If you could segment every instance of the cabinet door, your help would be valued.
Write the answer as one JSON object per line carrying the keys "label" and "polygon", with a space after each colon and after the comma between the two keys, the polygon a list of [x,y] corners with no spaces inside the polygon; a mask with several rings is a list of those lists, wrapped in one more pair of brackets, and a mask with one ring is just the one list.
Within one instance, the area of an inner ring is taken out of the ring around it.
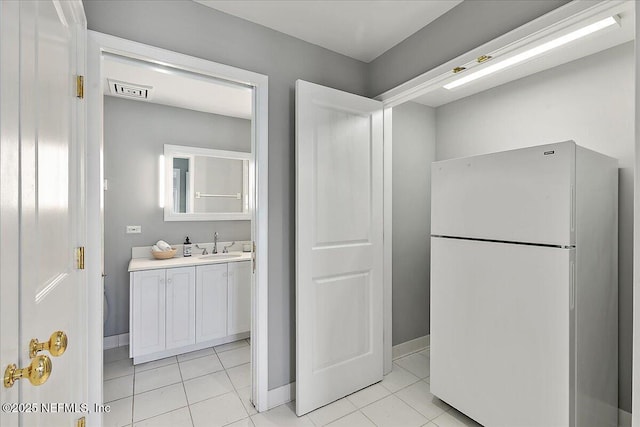
{"label": "cabinet door", "polygon": [[132,320],[133,356],[135,357],[163,350],[165,349],[165,269],[133,272],[132,295],[133,301]]}
{"label": "cabinet door", "polygon": [[227,335],[227,264],[212,264],[214,265],[198,266],[196,270],[196,342],[201,342],[223,337]]}
{"label": "cabinet door", "polygon": [[195,267],[184,267],[180,268],[172,268],[166,270],[166,349],[185,346],[195,343]]}
{"label": "cabinet door", "polygon": [[229,335],[250,331],[251,311],[251,262],[246,262],[236,262],[228,264],[228,270],[229,274],[228,281],[228,329],[227,331]]}

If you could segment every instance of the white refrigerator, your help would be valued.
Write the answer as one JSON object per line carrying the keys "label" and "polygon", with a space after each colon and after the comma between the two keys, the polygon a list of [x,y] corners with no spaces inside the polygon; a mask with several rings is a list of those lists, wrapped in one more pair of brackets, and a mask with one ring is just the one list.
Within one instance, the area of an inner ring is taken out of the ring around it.
{"label": "white refrigerator", "polygon": [[430,313],[431,367],[430,386],[433,394],[483,425],[489,427],[617,427],[618,399],[617,344],[617,190],[618,176],[617,161],[569,141],[491,154],[436,162],[432,164],[431,278]]}

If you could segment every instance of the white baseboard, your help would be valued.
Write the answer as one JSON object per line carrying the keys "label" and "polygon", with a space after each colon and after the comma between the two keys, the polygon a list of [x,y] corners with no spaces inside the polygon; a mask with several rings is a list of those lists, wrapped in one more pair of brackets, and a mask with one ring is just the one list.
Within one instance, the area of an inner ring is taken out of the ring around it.
{"label": "white baseboard", "polygon": [[104,337],[103,342],[103,350],[120,347],[124,346],[129,345],[129,333],[115,335]]}
{"label": "white baseboard", "polygon": [[618,427],[631,427],[632,425],[632,414],[628,412],[621,409],[619,409],[618,412]]}
{"label": "white baseboard", "polygon": [[295,400],[295,381],[290,383],[274,389],[268,391],[268,410],[273,408],[289,402]]}
{"label": "white baseboard", "polygon": [[409,341],[396,345],[392,347],[392,359],[396,359],[407,355],[424,349],[430,346],[430,336],[426,335]]}
{"label": "white baseboard", "polygon": [[129,335],[129,333],[124,333],[126,334],[122,334],[118,335],[118,346],[120,347],[124,346],[129,345],[130,340]]}

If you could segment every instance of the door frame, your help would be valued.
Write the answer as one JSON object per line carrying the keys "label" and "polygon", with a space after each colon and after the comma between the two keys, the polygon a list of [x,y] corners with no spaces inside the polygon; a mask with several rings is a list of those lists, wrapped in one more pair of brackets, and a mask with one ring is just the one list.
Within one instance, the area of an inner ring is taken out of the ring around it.
{"label": "door frame", "polygon": [[[392,178],[392,109],[426,93],[441,83],[443,76],[451,73],[453,69],[460,65],[475,61],[478,57],[507,46],[528,43],[542,32],[555,25],[568,25],[572,22],[577,22],[594,13],[615,7],[624,1],[609,0],[595,3],[572,1],[540,17],[450,60],[372,98],[383,102],[384,116],[384,237],[385,244],[384,265],[383,345],[384,349],[384,375],[388,374],[392,368],[392,287],[392,213],[393,209]],[[640,354],[640,315],[634,324],[639,326],[634,329],[634,340]],[[640,283],[633,294],[638,296],[638,304],[640,307]],[[640,390],[640,371],[636,378],[637,390]],[[636,257],[635,267],[640,268],[640,257]],[[640,198],[640,191],[636,185],[636,199]],[[638,395],[636,407],[640,410],[640,397]],[[634,245],[634,249],[640,246],[640,237],[635,238],[639,245]],[[633,368],[640,366],[640,355],[637,355],[638,362]],[[640,230],[640,212],[636,224]],[[640,157],[637,157],[636,167],[640,167]],[[636,7],[636,16],[640,17],[640,10]],[[636,145],[640,148],[640,134]],[[634,368],[634,373],[640,370]],[[635,31],[640,34],[638,27]]]}
{"label": "door frame", "polygon": [[637,39],[640,35],[640,28],[637,26],[640,21],[640,7],[636,6],[635,12],[636,26],[635,59],[635,142],[634,187],[634,216],[633,221],[634,227],[633,248],[634,252],[633,261],[633,333],[632,356],[632,427],[640,427],[640,273],[640,174],[638,173],[640,166],[640,57],[640,46]]}
{"label": "door frame", "polygon": [[[19,190],[20,170],[19,158],[20,144],[20,88],[15,82],[20,82],[20,4],[16,2],[3,2],[0,6],[0,59],[2,67],[0,75],[0,158],[0,246],[2,253],[0,260],[0,301],[5,301],[0,306],[0,335],[2,342],[0,349],[0,358],[3,370],[10,362],[18,364],[21,352],[19,348],[19,338],[20,250],[16,245],[20,243],[20,212],[19,208],[20,194]],[[0,400],[4,403],[19,403],[20,384],[15,387],[10,389],[4,387],[0,388]],[[17,425],[19,421],[19,414],[2,411],[0,415],[0,425]]]}
{"label": "door frame", "polygon": [[[87,105],[87,247],[85,259],[89,283],[89,352],[90,368],[102,373],[103,329],[103,227],[104,223],[103,164],[103,92],[102,53],[110,53],[169,65],[200,74],[235,82],[253,87],[253,102],[252,149],[254,156],[254,176],[250,176],[250,182],[254,183],[255,195],[255,205],[252,211],[252,235],[255,241],[255,278],[252,288],[252,328],[251,332],[252,370],[252,399],[258,412],[267,410],[268,400],[268,76],[199,58],[88,30],[87,45],[87,83],[85,89]],[[94,395],[102,399],[102,374],[97,384],[90,384]]]}

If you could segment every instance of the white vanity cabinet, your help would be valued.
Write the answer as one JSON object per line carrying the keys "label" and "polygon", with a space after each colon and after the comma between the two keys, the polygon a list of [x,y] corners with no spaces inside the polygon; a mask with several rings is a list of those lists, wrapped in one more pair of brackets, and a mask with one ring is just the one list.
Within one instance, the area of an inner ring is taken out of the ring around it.
{"label": "white vanity cabinet", "polygon": [[251,310],[251,262],[238,262],[228,264],[228,292],[227,335],[245,332],[250,330]]}
{"label": "white vanity cabinet", "polygon": [[196,275],[197,279],[196,286],[196,342],[202,342],[226,336],[244,333],[250,331],[251,285],[251,263],[246,261],[226,264],[216,264],[196,267]]}
{"label": "white vanity cabinet", "polygon": [[181,268],[161,269],[133,272],[131,288],[131,326],[130,335],[133,358],[143,355],[174,348],[181,347],[195,343],[195,267],[179,267]]}
{"label": "white vanity cabinet", "polygon": [[199,343],[223,337],[227,335],[227,324],[228,264],[212,264],[212,265],[197,266],[196,299],[196,341]]}
{"label": "white vanity cabinet", "polygon": [[132,282],[130,308],[131,306],[130,321],[131,325],[130,334],[131,352],[133,357],[165,350],[165,269],[159,270],[138,271],[131,274]]}
{"label": "white vanity cabinet", "polygon": [[196,298],[195,279],[195,267],[183,267],[177,268],[166,269],[166,281],[165,285],[166,295],[166,310],[165,314],[166,330],[166,349],[188,346],[195,343],[196,332],[195,327]]}
{"label": "white vanity cabinet", "polygon": [[248,337],[250,332],[251,282],[251,261],[239,261],[237,262],[204,264],[192,266],[132,271],[130,275],[130,355],[136,364],[217,345]]}

